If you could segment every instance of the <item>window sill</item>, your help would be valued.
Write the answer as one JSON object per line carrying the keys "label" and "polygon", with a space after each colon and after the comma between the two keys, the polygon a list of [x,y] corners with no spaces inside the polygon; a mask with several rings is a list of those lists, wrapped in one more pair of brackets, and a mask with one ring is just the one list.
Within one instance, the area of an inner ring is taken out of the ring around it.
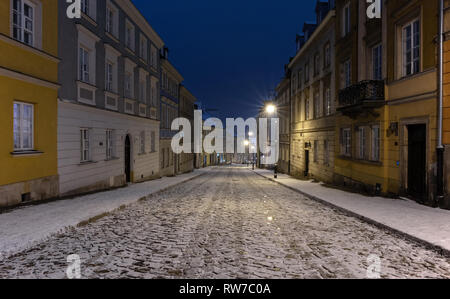
{"label": "window sill", "polygon": [[13,157],[30,156],[35,156],[44,154],[43,152],[34,150],[26,150],[24,151],[14,151],[10,153]]}
{"label": "window sill", "polygon": [[103,160],[106,162],[119,160],[121,158],[115,157],[113,157],[111,158]]}
{"label": "window sill", "polygon": [[145,152],[141,153],[139,153],[138,156],[143,156],[148,154]]}
{"label": "window sill", "polygon": [[107,31],[105,31],[105,35],[112,40],[118,44],[120,43],[119,39],[113,34]]}
{"label": "window sill", "polygon": [[85,162],[81,162],[77,165],[81,166],[95,164],[98,162],[92,161],[87,161]]}
{"label": "window sill", "polygon": [[94,26],[97,27],[98,25],[96,21],[90,16],[82,12],[81,14],[83,18],[84,19]]}

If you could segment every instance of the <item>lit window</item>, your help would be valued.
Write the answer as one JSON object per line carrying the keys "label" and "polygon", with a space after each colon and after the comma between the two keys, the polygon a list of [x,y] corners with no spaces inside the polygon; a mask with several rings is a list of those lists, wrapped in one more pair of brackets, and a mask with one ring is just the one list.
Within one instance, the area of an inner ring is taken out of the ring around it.
{"label": "lit window", "polygon": [[14,102],[13,120],[14,146],[14,151],[32,150],[34,141],[34,106],[31,104],[22,103],[18,102]]}
{"label": "lit window", "polygon": [[341,154],[345,156],[351,156],[351,130],[350,128],[346,128],[341,130],[341,146],[342,144],[341,150]]}

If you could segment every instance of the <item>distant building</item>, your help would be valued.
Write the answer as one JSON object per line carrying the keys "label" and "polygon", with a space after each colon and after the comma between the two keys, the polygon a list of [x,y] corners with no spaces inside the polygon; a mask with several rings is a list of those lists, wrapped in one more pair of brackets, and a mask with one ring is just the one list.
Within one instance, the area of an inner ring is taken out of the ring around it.
{"label": "distant building", "polygon": [[164,48],[161,52],[161,97],[160,112],[161,116],[160,131],[160,176],[173,176],[180,172],[180,155],[174,154],[172,150],[171,141],[176,132],[171,130],[171,126],[174,119],[178,118],[180,97],[180,86],[184,79],[172,64],[168,61],[168,49]]}

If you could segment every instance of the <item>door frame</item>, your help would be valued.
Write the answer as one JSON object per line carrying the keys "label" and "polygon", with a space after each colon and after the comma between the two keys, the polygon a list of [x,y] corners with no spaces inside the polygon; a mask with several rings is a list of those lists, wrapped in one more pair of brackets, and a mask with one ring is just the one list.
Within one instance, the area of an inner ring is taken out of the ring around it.
{"label": "door frame", "polygon": [[413,125],[425,125],[426,153],[425,180],[427,193],[429,193],[430,189],[429,167],[430,163],[430,148],[431,140],[430,142],[429,123],[429,117],[416,117],[414,118],[401,119],[399,123],[399,140],[400,162],[400,194],[407,196],[408,194],[408,143],[409,145],[408,136],[408,126]]}
{"label": "door frame", "polygon": [[[129,133],[128,132],[125,136],[124,141],[124,167],[125,179],[126,183],[131,183],[133,180],[133,158],[132,160],[133,154],[133,139],[131,134]],[[126,165],[126,148],[127,146],[126,141],[128,137],[130,142],[129,151],[129,181],[127,180]]]}

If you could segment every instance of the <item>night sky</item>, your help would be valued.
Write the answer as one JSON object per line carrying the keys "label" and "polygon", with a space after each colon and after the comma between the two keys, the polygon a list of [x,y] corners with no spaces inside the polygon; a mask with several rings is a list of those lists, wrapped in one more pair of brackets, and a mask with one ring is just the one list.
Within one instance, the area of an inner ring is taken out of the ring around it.
{"label": "night sky", "polygon": [[225,1],[203,0],[167,0],[161,1],[133,0],[134,3],[161,37],[169,48],[169,59],[185,78],[184,84],[207,109],[219,109],[213,115],[223,119],[227,117],[241,117],[245,118],[255,116],[261,103],[271,95],[283,76],[283,67],[295,53],[295,34],[301,32],[303,22],[315,20],[314,11],[316,0],[231,0]]}

